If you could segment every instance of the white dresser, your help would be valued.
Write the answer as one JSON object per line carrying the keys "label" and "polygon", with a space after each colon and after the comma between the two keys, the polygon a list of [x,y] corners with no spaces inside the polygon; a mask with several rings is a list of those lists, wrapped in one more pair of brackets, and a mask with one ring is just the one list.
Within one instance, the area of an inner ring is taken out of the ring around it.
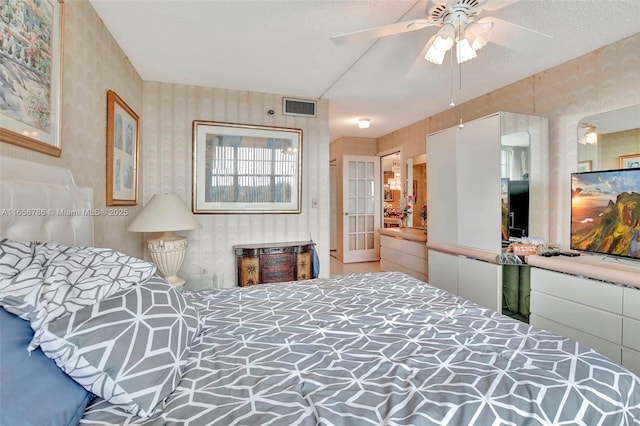
{"label": "white dresser", "polygon": [[528,263],[533,266],[531,270],[531,310],[530,323],[534,326],[555,332],[583,343],[640,375],[640,267],[627,264],[602,260],[601,256],[584,255],[577,258],[528,256]]}
{"label": "white dresser", "polygon": [[380,266],[382,271],[397,271],[405,273],[423,281],[428,281],[428,260],[426,242],[427,238],[424,230],[412,228],[379,228],[380,238]]}

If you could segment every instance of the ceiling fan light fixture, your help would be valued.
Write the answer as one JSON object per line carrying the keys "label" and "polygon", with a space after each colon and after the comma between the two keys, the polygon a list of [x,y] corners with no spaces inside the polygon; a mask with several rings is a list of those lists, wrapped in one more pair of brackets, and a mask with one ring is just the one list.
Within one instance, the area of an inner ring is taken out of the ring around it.
{"label": "ceiling fan light fixture", "polygon": [[424,58],[428,61],[437,64],[442,64],[447,50],[441,50],[435,47],[434,42],[436,35],[433,35],[429,40],[427,44],[427,51]]}
{"label": "ceiling fan light fixture", "polygon": [[464,35],[470,44],[471,48],[475,51],[479,50],[487,44],[490,40],[490,35],[494,25],[493,22],[477,23],[479,22],[472,22],[466,25],[464,32]]}
{"label": "ceiling fan light fixture", "polygon": [[455,26],[450,23],[445,23],[436,34],[435,38],[433,42],[433,46],[437,49],[445,52],[452,48],[455,40],[456,30]]}
{"label": "ceiling fan light fixture", "polygon": [[456,53],[457,61],[459,64],[466,61],[477,57],[477,55],[466,38],[463,38],[456,43]]}

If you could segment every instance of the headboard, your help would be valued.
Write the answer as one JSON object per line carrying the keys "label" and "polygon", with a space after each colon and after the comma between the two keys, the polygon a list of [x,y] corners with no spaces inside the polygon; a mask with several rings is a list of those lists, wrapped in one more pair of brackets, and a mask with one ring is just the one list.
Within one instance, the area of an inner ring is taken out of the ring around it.
{"label": "headboard", "polygon": [[72,246],[93,246],[93,192],[91,188],[77,186],[70,171],[61,167],[51,166],[0,155],[0,237],[21,241],[53,241]]}

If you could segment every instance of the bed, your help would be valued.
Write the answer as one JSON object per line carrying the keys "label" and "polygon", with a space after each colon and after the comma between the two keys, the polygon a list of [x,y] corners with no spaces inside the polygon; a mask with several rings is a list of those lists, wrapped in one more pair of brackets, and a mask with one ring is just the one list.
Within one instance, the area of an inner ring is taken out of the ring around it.
{"label": "bed", "polygon": [[[154,265],[108,249],[46,241],[17,241],[1,234],[0,253],[1,350],[16,346],[11,356],[2,353],[1,424],[6,424],[10,409],[22,405],[23,415],[40,414],[51,424],[122,425],[285,425],[394,425],[518,425],[535,424],[636,425],[640,423],[640,379],[603,356],[574,341],[521,323],[400,273],[374,273],[197,292],[179,292],[156,275]],[[22,375],[35,367],[20,367],[26,359],[38,358],[55,380],[38,373],[31,383]],[[23,388],[6,387],[7,364]],[[51,380],[54,391],[44,391]]]}

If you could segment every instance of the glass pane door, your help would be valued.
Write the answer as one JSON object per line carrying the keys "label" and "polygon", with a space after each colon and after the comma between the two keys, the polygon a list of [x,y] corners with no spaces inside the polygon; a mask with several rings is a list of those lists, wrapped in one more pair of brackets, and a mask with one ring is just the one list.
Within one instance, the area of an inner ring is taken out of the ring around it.
{"label": "glass pane door", "polygon": [[343,262],[347,263],[352,262],[375,261],[379,259],[379,238],[377,232],[380,220],[380,165],[378,156],[344,156],[343,184],[344,202],[344,249]]}

